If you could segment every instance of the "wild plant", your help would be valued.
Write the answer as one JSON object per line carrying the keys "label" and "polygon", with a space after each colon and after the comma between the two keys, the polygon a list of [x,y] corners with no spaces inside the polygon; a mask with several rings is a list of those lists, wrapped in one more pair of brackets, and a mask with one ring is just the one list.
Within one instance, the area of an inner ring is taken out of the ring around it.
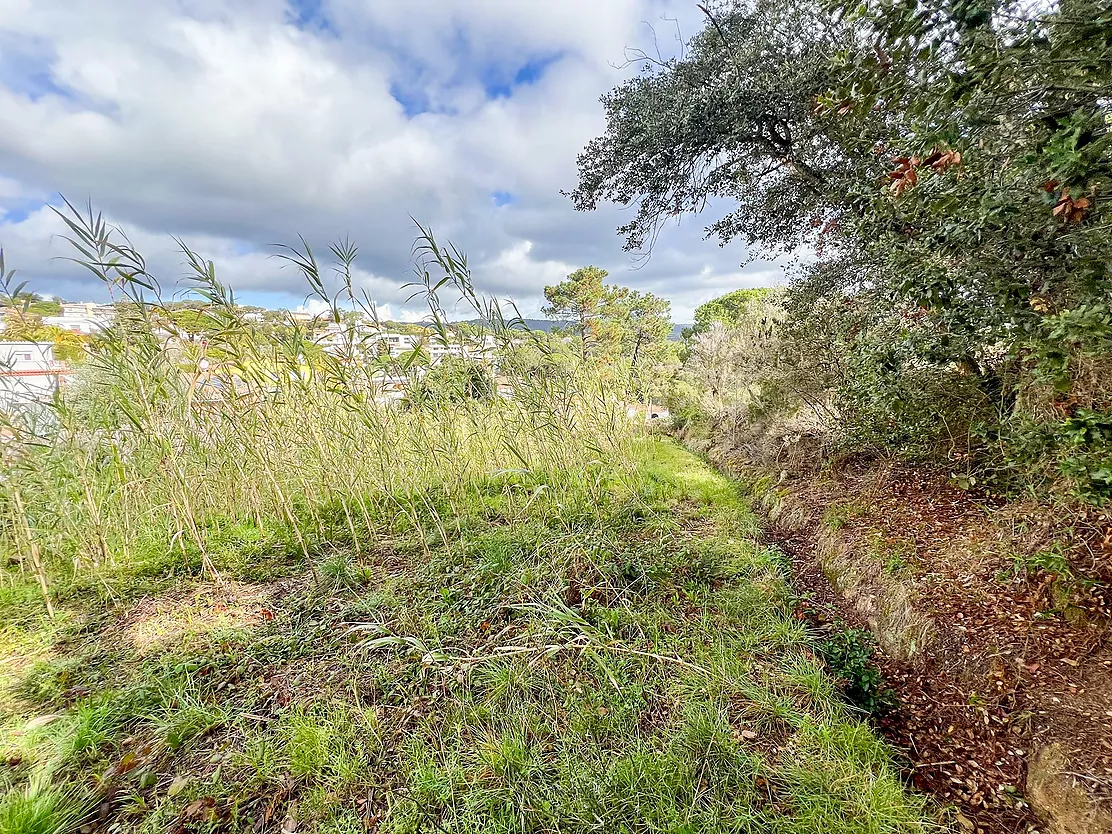
{"label": "wild plant", "polygon": [[[201,338],[177,324],[175,306],[139,251],[100,214],[68,204],[56,212],[65,223],[73,261],[95,275],[115,300],[116,321],[94,340],[75,383],[44,406],[49,420],[5,419],[12,439],[4,455],[0,499],[0,544],[17,573],[35,576],[52,617],[56,587],[93,578],[111,593],[107,575],[149,562],[193,569],[213,581],[222,576],[212,542],[227,525],[249,524],[273,538],[289,540],[312,570],[315,553],[341,541],[358,551],[373,547],[377,536],[394,529],[436,530],[437,544],[450,548],[460,502],[473,500],[478,483],[511,471],[539,474],[545,489],[602,490],[600,479],[579,480],[591,461],[604,459],[619,473],[632,437],[621,399],[581,368],[557,360],[551,347],[528,330],[514,305],[478,293],[465,254],[453,244],[441,245],[428,228],[418,227],[412,295],[426,304],[427,344],[455,345],[465,336],[448,319],[462,309],[481,320],[488,347],[481,372],[496,377],[502,396],[393,402],[386,397],[391,380],[413,390],[430,369],[422,349],[391,357],[380,348],[385,326],[372,299],[358,288],[357,247],[349,241],[334,243],[324,264],[306,241],[280,249],[277,256],[300,273],[325,312],[312,321],[250,321],[212,263],[178,239],[188,276],[182,296],[198,302]],[[530,498],[510,494],[507,512]]]}

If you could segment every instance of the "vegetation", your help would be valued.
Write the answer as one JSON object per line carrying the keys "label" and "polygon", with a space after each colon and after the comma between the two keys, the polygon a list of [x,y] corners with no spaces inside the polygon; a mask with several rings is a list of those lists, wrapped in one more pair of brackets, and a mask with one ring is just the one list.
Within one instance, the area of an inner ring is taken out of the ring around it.
{"label": "vegetation", "polygon": [[819,648],[824,660],[839,679],[843,692],[849,701],[873,716],[883,716],[891,712],[896,706],[895,693],[884,685],[882,675],[874,664],[875,640],[869,632],[857,629],[841,628],[820,642]]}
{"label": "vegetation", "polygon": [[[701,6],[707,22],[675,60],[655,61],[603,98],[608,129],[581,154],[574,205],[637,204],[622,232],[630,249],[649,249],[666,220],[724,198],[735,207],[706,231],[765,255],[805,251],[785,290],[738,290],[700,306],[681,349],[672,344],[668,301],[609,283],[606,271],[588,265],[545,290],[547,316],[570,327],[553,335],[530,330],[514,307],[477,294],[465,253],[420,228],[414,290],[430,311],[408,351],[387,350],[375,304],[355,287],[356,245],[338,241],[324,264],[306,243],[280,250],[325,312],[310,318],[243,308],[203,256],[181,245],[191,277],[186,300],[168,301],[141,253],[90,209],[59,211],[77,263],[105,284],[117,319],[90,340],[41,325],[58,304],[28,292],[0,262],[8,337],[54,341],[59,358],[83,361],[75,384],[48,403],[4,415],[0,495],[0,834],[112,831],[531,832],[926,832],[940,815],[902,785],[892,753],[864,721],[894,708],[863,631],[811,634],[796,613],[781,554],[760,544],[755,517],[733,483],[628,417],[630,404],[668,396],[678,426],[752,445],[765,461],[814,457],[813,449],[944,462],[959,486],[1048,489],[1101,506],[1112,500],[1112,320],[1107,195],[1112,182],[1112,12],[1098,0],[1064,0],[1056,5],[958,0],[723,0]],[[1090,584],[1052,547],[1014,567]],[[821,521],[833,530],[862,527],[862,497],[829,502]],[[874,538],[869,547],[888,573],[908,571],[909,541]],[[444,311],[462,304],[475,319],[450,326]]]}
{"label": "vegetation", "polygon": [[[755,522],[724,480],[673,446],[637,443],[627,448],[626,470],[581,469],[578,481],[560,482],[538,471],[494,477],[456,500],[458,531],[426,557],[420,540],[439,536],[431,517],[420,531],[380,533],[360,557],[350,546],[320,557],[318,582],[303,574],[260,586],[267,615],[221,630],[210,605],[189,605],[190,631],[172,629],[173,596],[145,622],[117,624],[103,615],[63,660],[42,663],[23,685],[24,696],[36,710],[66,714],[38,730],[9,736],[20,760],[15,777],[49,766],[59,784],[114,790],[119,822],[151,831],[178,824],[189,830],[245,830],[264,818],[319,830],[356,830],[370,819],[384,831],[417,831],[436,823],[450,830],[557,830],[704,831],[923,830],[922,809],[902,791],[885,748],[843,705],[790,611],[785,587],[770,553],[737,533]],[[296,571],[296,558],[277,572]]]}
{"label": "vegetation", "polygon": [[[188,250],[208,343],[222,352],[205,374],[151,337],[165,312],[141,258],[94,214],[66,214],[74,243],[99,256],[85,263],[131,299],[126,313],[93,344],[82,384],[51,405],[47,419],[11,419],[19,443],[4,461],[2,618],[0,833],[68,832],[84,826],[143,831],[317,830],[322,831],[922,831],[931,825],[923,803],[903,791],[887,748],[842,700],[797,618],[775,553],[757,544],[755,519],[730,482],[675,445],[640,435],[614,390],[601,383],[593,362],[572,362],[473,291],[463,255],[423,234],[418,272],[437,332],[444,287],[452,288],[492,326],[510,398],[468,388],[472,367],[449,367],[405,408],[380,401],[374,367],[354,343],[324,352],[294,322],[282,328],[246,321],[211,265]],[[314,255],[305,248],[290,254],[340,322],[351,284],[327,297]],[[341,275],[357,255],[346,243],[334,249]]]}
{"label": "vegetation", "polygon": [[753,288],[736,290],[702,304],[695,310],[693,327],[685,329],[684,337],[689,340],[694,336],[710,331],[716,324],[728,329],[734,329],[755,318],[755,311],[775,296],[775,291],[769,288]]}
{"label": "vegetation", "polygon": [[575,271],[559,284],[546,287],[544,293],[549,304],[544,309],[545,314],[555,319],[571,319],[571,333],[577,339],[583,361],[593,360],[600,369],[617,366],[619,375],[625,375],[629,392],[642,399],[663,397],[668,390],[678,364],[674,345],[668,341],[673,328],[668,301],[651,293],[603,283],[609,274],[593,265]]}
{"label": "vegetation", "polygon": [[43,324],[43,317],[57,315],[61,312],[60,302],[43,300],[38,294],[26,292],[24,283],[16,284],[14,271],[6,269],[2,251],[0,252],[0,311],[3,315],[3,336],[4,340],[52,343],[54,347],[54,355],[57,360],[77,363],[84,359],[87,339],[79,335],[56,327]]}
{"label": "vegetation", "polygon": [[697,309],[695,326],[685,333],[686,359],[682,370],[669,392],[673,415],[679,426],[703,422],[709,417],[748,407],[765,390],[761,383],[768,375],[772,362],[772,350],[784,316],[779,292],[742,290],[708,302]]}
{"label": "vegetation", "polygon": [[61,302],[58,298],[46,299],[37,293],[29,292],[20,287],[13,292],[4,295],[0,301],[7,310],[19,314],[29,314],[40,318],[50,316],[61,315]]}
{"label": "vegetation", "polygon": [[469,399],[493,399],[497,394],[497,386],[491,369],[478,360],[455,358],[448,356],[422,376],[412,382],[407,393],[407,400],[412,404],[428,405],[437,402],[444,404],[456,403]]}
{"label": "vegetation", "polygon": [[989,483],[999,489],[1050,488],[1099,505],[1112,498],[1109,362],[1112,328],[1107,196],[1112,180],[1112,133],[1107,92],[1112,86],[1112,11],[1098,0],[1073,0],[1059,4],[936,2],[796,3],[758,0],[707,5],[707,23],[676,60],[648,62],[643,73],[605,96],[608,130],[582,152],[575,205],[588,210],[604,199],[639,206],[635,218],[621,229],[631,249],[650,246],[661,224],[679,212],[699,211],[710,197],[728,198],[737,208],[707,230],[724,242],[740,236],[756,254],[811,248],[818,259],[794,268],[775,341],[757,352],[759,369],[740,384],[749,422],[786,433],[817,430],[830,446],[844,450],[945,461],[962,483]]}

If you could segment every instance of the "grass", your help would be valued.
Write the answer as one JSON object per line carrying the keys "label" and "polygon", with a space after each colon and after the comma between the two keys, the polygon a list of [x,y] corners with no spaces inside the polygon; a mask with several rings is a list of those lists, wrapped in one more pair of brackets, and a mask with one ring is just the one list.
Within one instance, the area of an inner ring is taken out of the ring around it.
{"label": "grass", "polygon": [[[889,751],[839,698],[805,630],[793,616],[776,556],[756,542],[754,517],[731,483],[670,442],[641,440],[632,447],[630,468],[586,501],[553,488],[541,491],[524,515],[505,493],[550,484],[542,474],[531,484],[501,483],[503,502],[492,503],[489,482],[456,497],[457,531],[425,553],[422,533],[439,536],[431,515],[420,532],[401,527],[373,553],[321,554],[316,571],[271,583],[273,616],[240,633],[213,632],[204,643],[142,655],[125,643],[107,647],[102,633],[68,632],[58,658],[26,676],[19,691],[27,720],[37,712],[62,716],[20,740],[22,760],[8,774],[14,823],[2,832],[38,831],[33,814],[65,824],[68,791],[110,791],[113,820],[136,830],[249,830],[258,819],[298,820],[299,830],[348,831],[911,832],[930,828],[924,805],[901,788]],[[46,766],[54,776],[49,788],[19,788]]]}
{"label": "grass", "polygon": [[889,537],[884,536],[878,531],[874,531],[868,537],[866,546],[869,557],[878,563],[889,576],[910,576],[913,572],[913,567],[917,561],[917,546],[913,538]]}
{"label": "grass", "polygon": [[53,785],[40,776],[34,779],[21,789],[13,789],[0,798],[0,834],[65,834],[74,830],[86,814],[86,809],[78,794],[63,787]]}
{"label": "grass", "polygon": [[[494,329],[499,369],[514,396],[473,399],[431,395],[405,407],[380,402],[375,374],[387,370],[366,346],[329,353],[296,323],[268,329],[246,321],[209,266],[188,250],[220,386],[200,401],[193,342],[167,351],[153,334],[166,322],[144,260],[94,215],[66,217],[88,268],[133,302],[98,343],[82,383],[50,407],[47,425],[15,419],[0,488],[0,789],[0,834],[74,830],[93,807],[89,830],[193,833],[281,830],[345,832],[824,832],[917,833],[932,826],[924,801],[904,791],[888,750],[838,694],[803,624],[795,617],[779,554],[759,544],[756,518],[734,484],[672,443],[639,436],[613,386],[555,349],[507,325],[501,307],[475,297],[463,254],[424,235],[417,251],[434,330],[445,328],[438,293],[447,283]],[[351,246],[334,247],[343,290],[330,298],[309,249],[289,255],[338,322],[346,321],[341,295],[355,306]]]}
{"label": "grass", "polygon": [[837,501],[831,503],[824,512],[823,521],[830,529],[835,531],[843,529],[856,520],[868,516],[870,512],[869,507],[858,501]]}

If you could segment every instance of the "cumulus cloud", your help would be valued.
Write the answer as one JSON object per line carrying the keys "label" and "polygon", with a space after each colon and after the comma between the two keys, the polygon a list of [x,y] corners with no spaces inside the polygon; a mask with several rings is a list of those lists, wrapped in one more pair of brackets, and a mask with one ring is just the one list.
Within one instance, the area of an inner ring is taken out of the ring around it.
{"label": "cumulus cloud", "polygon": [[675,26],[692,34],[701,22],[689,0],[566,0],[560,4],[504,0],[109,0],[94,4],[70,0],[0,0],[0,213],[0,246],[39,291],[71,298],[103,297],[104,291],[65,261],[64,227],[46,203],[89,200],[122,227],[171,288],[186,273],[171,233],[216,262],[221,275],[245,301],[290,307],[304,302],[305,288],[297,273],[274,258],[272,244],[294,242],[301,233],[318,252],[338,237],[349,236],[360,246],[359,285],[400,318],[414,315],[402,285],[412,278],[410,252],[417,219],[468,251],[479,289],[517,300],[524,312],[538,312],[543,287],[587,262],[605,267],[615,281],[672,298],[677,320],[688,320],[694,305],[732,288],[779,282],[776,266],[758,265],[738,271],[745,250],[703,241],[698,218],[666,231],[649,265],[633,263],[613,231],[623,215],[615,208],[579,215],[559,192],[575,185],[575,154],[604,127],[597,97],[634,70],[618,68],[626,46],[650,46],[656,25],[662,50],[675,48]]}

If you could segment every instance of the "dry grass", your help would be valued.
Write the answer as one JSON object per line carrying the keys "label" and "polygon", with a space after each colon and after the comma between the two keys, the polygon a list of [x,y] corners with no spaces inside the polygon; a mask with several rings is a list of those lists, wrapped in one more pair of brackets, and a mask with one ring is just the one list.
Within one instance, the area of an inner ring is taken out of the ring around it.
{"label": "dry grass", "polygon": [[119,622],[114,634],[105,634],[105,637],[118,637],[140,657],[172,646],[175,650],[190,650],[214,634],[247,631],[258,627],[273,618],[271,597],[278,590],[273,583],[254,584],[231,581],[219,583],[199,583],[184,593],[143,598],[130,608]]}

